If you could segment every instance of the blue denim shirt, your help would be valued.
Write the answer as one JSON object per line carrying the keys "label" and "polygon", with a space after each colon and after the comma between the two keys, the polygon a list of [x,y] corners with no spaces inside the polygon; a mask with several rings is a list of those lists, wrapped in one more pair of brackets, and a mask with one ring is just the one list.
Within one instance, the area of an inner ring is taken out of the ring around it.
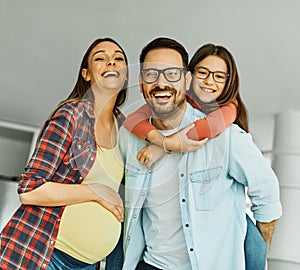
{"label": "blue denim shirt", "polygon": [[[248,195],[251,199],[254,218],[261,222],[268,222],[278,218],[283,214],[279,197],[279,187],[277,178],[258,148],[254,145],[251,136],[235,125],[231,125],[219,136],[210,140],[200,149],[194,152],[183,154],[178,166],[178,170],[180,182],[179,192],[182,225],[188,252],[193,270],[209,270],[213,269],[232,270],[245,270],[244,245],[246,230],[245,187],[248,187]],[[151,184],[152,172],[139,162],[136,157],[141,148],[146,145],[144,141],[136,137],[123,128],[120,128],[120,145],[125,163],[125,178],[126,182],[125,193],[125,202],[126,206],[124,228],[124,261],[123,270],[133,270],[141,258],[146,244],[143,233],[142,222],[142,211],[144,202]],[[180,128],[185,126],[197,119],[205,115],[188,104],[185,115],[181,123]]]}

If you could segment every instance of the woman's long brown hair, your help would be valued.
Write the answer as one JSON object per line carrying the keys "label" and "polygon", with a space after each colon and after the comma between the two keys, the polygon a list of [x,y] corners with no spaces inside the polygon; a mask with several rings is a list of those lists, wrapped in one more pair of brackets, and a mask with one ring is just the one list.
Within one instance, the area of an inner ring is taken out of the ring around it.
{"label": "woman's long brown hair", "polygon": [[[41,136],[42,132],[49,122],[58,109],[68,102],[75,102],[84,101],[84,100],[93,102],[93,94],[91,90],[91,85],[90,81],[86,81],[82,76],[82,69],[88,69],[88,58],[91,52],[99,43],[106,42],[111,42],[115,44],[120,48],[124,55],[126,64],[128,67],[128,62],[127,57],[124,51],[120,45],[114,40],[110,38],[106,37],[107,38],[100,38],[95,40],[89,47],[83,57],[80,67],[77,80],[74,87],[72,92],[70,94],[65,100],[61,101],[55,109],[50,115],[44,124],[38,137],[37,142],[38,142]],[[113,112],[116,117],[120,114],[119,107],[125,102],[127,93],[128,81],[128,68],[127,71],[127,79],[117,97]]]}

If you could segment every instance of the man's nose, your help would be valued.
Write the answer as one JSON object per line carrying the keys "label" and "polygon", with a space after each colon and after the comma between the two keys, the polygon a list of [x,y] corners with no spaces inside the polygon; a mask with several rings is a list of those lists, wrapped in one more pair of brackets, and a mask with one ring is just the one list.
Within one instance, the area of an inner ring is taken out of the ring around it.
{"label": "man's nose", "polygon": [[159,85],[165,86],[170,84],[169,83],[166,79],[163,73],[160,73],[157,80],[156,84]]}

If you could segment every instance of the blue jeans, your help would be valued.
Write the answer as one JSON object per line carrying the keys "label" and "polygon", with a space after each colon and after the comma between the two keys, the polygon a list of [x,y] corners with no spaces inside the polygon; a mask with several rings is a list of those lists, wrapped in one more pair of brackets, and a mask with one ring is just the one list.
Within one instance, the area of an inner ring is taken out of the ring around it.
{"label": "blue jeans", "polygon": [[73,270],[77,269],[84,270],[96,270],[96,264],[88,264],[79,260],[78,260],[71,256],[57,249],[54,249],[47,270]]}
{"label": "blue jeans", "polygon": [[120,238],[118,242],[118,243],[112,252],[106,257],[106,261],[105,270],[121,270],[123,265],[124,258],[123,249],[123,222],[122,224],[122,229]]}
{"label": "blue jeans", "polygon": [[135,270],[162,270],[158,268],[148,264],[144,261],[143,260],[139,262]]}
{"label": "blue jeans", "polygon": [[247,221],[247,231],[244,245],[245,253],[246,270],[264,270],[265,268],[267,253],[267,246],[257,227],[256,226],[252,221],[248,215],[246,215]]}

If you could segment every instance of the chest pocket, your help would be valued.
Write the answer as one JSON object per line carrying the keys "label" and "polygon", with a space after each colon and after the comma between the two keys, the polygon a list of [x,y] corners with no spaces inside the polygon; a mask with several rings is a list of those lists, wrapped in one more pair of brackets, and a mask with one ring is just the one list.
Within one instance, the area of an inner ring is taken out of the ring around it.
{"label": "chest pocket", "polygon": [[69,166],[74,170],[80,170],[86,166],[88,161],[92,156],[92,152],[93,148],[92,141],[88,139],[83,139],[79,137],[75,137],[70,148],[68,152],[64,158],[64,161],[65,165]]}
{"label": "chest pocket", "polygon": [[205,170],[197,171],[193,172],[190,177],[193,195],[194,195],[195,209],[202,211],[210,211],[214,209],[222,200],[226,192],[231,184],[225,177],[220,177],[222,171],[222,167],[209,168]]}
{"label": "chest pocket", "polygon": [[144,165],[139,162],[134,163],[130,162],[127,162],[125,169],[125,173],[126,177],[137,177],[139,175],[144,175],[148,173],[148,171],[146,169],[145,165]]}
{"label": "chest pocket", "polygon": [[126,207],[131,208],[138,208],[142,205],[148,190],[149,180],[146,176],[150,173],[146,170],[146,166],[142,164],[137,161],[138,162],[127,162],[125,169],[125,179],[126,183],[125,188],[125,203]]}

